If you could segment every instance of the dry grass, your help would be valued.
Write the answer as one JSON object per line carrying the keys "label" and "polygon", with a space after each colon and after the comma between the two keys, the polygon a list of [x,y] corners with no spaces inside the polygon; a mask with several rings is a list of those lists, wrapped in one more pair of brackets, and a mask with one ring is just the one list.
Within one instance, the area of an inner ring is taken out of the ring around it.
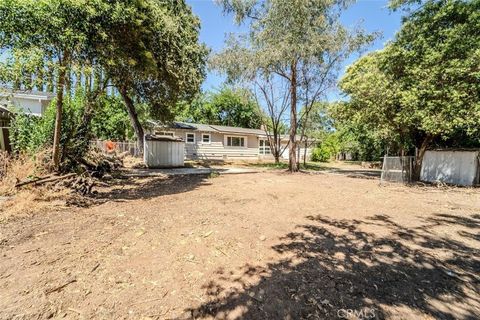
{"label": "dry grass", "polygon": [[3,222],[13,217],[29,215],[34,212],[40,212],[45,210],[64,207],[72,192],[68,189],[48,186],[34,187],[27,186],[20,188],[14,187],[18,182],[23,181],[48,174],[51,170],[50,164],[49,150],[44,150],[32,157],[25,154],[22,154],[14,158],[5,153],[0,153],[0,197],[5,197],[0,203],[0,222]]}
{"label": "dry grass", "polygon": [[51,171],[50,158],[51,150],[44,150],[32,156],[25,154],[21,154],[15,157],[12,157],[5,153],[0,154],[0,195],[12,195],[16,193],[15,184],[22,181],[47,174]]}

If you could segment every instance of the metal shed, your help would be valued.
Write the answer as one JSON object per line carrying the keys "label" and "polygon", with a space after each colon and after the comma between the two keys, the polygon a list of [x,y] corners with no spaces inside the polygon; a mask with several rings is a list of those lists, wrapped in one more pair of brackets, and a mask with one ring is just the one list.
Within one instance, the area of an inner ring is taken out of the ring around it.
{"label": "metal shed", "polygon": [[434,150],[426,152],[423,160],[421,172],[421,180],[429,182],[441,182],[458,185],[467,186],[473,186],[479,184],[480,173],[479,162],[480,151],[476,150]]}
{"label": "metal shed", "polygon": [[146,135],[144,143],[144,162],[148,168],[157,168],[180,167],[184,167],[185,148],[185,144],[182,139],[175,137],[164,136]]}

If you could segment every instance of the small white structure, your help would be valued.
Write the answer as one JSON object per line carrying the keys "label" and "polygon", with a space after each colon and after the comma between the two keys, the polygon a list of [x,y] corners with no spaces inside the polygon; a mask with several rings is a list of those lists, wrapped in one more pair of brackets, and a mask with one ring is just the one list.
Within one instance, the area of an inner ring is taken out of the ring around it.
{"label": "small white structure", "polygon": [[53,93],[36,91],[13,91],[9,89],[4,89],[0,88],[0,104],[8,106],[25,113],[34,115],[38,116],[42,116],[45,112],[48,107],[55,96]]}
{"label": "small white structure", "polygon": [[160,136],[146,135],[144,142],[144,162],[148,168],[157,168],[180,167],[184,167],[185,149],[185,144],[183,140],[177,138],[165,136]]}
{"label": "small white structure", "polygon": [[479,161],[480,151],[462,151],[443,150],[439,151],[426,151],[422,164],[421,175],[420,180],[428,182],[441,182],[458,185],[467,186],[473,186],[479,184],[479,174],[480,176]]}
{"label": "small white structure", "polygon": [[[179,137],[185,141],[185,153],[186,159],[219,160],[273,160],[270,147],[270,142],[264,129],[256,129],[204,124],[188,123],[176,121],[168,124],[163,124],[152,121],[149,121],[152,126],[150,133],[161,136]],[[289,140],[289,135],[281,135],[280,142],[283,150],[282,159],[289,159],[289,154],[288,150]],[[303,141],[299,151],[300,157],[304,156]],[[311,148],[307,148],[307,160],[311,154]],[[300,136],[297,136],[297,141],[300,141]]]}

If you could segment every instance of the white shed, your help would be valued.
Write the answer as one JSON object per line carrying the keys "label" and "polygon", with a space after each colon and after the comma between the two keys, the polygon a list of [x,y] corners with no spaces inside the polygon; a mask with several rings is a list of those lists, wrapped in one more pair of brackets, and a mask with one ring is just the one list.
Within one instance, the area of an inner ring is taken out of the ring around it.
{"label": "white shed", "polygon": [[458,185],[467,186],[473,186],[479,184],[480,173],[479,160],[480,150],[436,150],[434,151],[426,151],[422,164],[421,175],[421,180],[428,182],[441,182]]}
{"label": "white shed", "polygon": [[185,144],[183,140],[179,138],[166,136],[162,136],[146,135],[144,142],[144,162],[148,168],[157,168],[180,167],[184,167],[185,149]]}

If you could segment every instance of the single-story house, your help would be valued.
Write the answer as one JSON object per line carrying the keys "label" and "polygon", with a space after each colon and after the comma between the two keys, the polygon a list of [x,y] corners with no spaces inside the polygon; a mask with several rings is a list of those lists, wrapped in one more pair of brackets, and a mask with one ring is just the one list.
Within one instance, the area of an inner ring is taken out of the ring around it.
{"label": "single-story house", "polygon": [[0,88],[0,105],[4,105],[26,113],[38,116],[42,116],[45,112],[48,107],[55,96],[53,93],[36,91],[28,90],[15,90]]}
{"label": "single-story house", "polygon": [[[262,129],[252,129],[226,126],[202,124],[178,122],[173,122],[167,125],[162,125],[151,121],[152,128],[150,133],[159,136],[169,136],[182,138],[185,142],[185,159],[192,159],[215,160],[249,159],[253,160],[264,159],[273,159],[266,132]],[[281,135],[281,145],[285,150],[282,155],[282,159],[288,159],[288,145],[289,137],[286,135]],[[305,149],[301,148],[300,153],[303,158]],[[310,155],[310,150],[307,148],[307,159]]]}

